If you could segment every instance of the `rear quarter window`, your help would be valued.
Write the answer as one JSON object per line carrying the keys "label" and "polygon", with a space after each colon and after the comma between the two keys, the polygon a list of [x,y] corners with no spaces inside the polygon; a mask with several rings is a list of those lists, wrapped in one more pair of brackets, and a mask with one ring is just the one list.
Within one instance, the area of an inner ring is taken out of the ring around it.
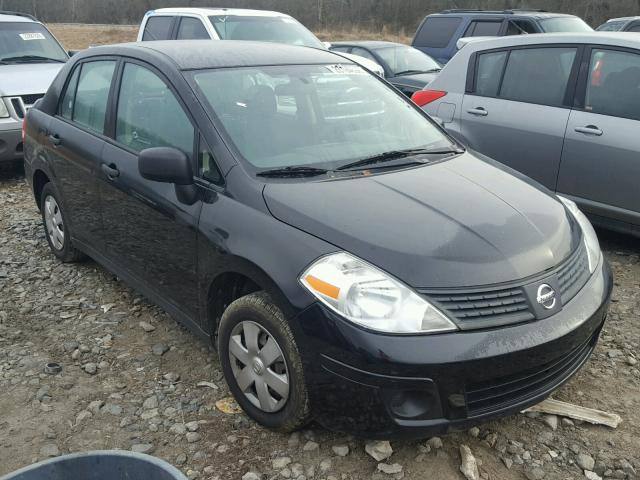
{"label": "rear quarter window", "polygon": [[151,16],[146,22],[142,40],[144,41],[163,40],[167,40],[171,38],[172,29],[174,17],[168,16]]}
{"label": "rear quarter window", "polygon": [[460,17],[430,17],[425,20],[420,29],[416,34],[413,44],[419,47],[444,48],[450,43],[452,37],[457,30],[462,20]]}

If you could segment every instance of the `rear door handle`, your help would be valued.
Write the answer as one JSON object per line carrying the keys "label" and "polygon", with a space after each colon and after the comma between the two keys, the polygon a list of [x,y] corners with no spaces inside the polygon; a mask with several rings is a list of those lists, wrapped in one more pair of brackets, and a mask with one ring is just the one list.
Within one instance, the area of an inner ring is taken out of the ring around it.
{"label": "rear door handle", "polygon": [[101,166],[102,171],[106,175],[108,179],[113,181],[114,179],[118,177],[120,173],[116,166],[114,164],[108,165],[103,163]]}
{"label": "rear door handle", "polygon": [[53,146],[58,146],[62,143],[62,139],[56,134],[49,134],[48,137]]}
{"label": "rear door handle", "polygon": [[482,107],[478,107],[471,109],[467,110],[467,113],[478,116],[487,116],[488,114],[487,110],[486,110]]}
{"label": "rear door handle", "polygon": [[589,125],[585,127],[577,127],[575,128],[575,132],[590,135],[599,136],[603,135],[603,131],[596,126],[594,125]]}

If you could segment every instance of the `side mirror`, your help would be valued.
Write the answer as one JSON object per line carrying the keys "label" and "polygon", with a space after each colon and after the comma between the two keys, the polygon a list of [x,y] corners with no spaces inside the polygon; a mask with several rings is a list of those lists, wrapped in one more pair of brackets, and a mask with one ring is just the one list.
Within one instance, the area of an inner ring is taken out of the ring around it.
{"label": "side mirror", "polygon": [[330,49],[332,45],[331,42],[322,42],[326,49]]}
{"label": "side mirror", "polygon": [[444,129],[446,128],[446,125],[444,121],[439,117],[435,116],[431,116],[432,120],[434,120],[438,125]]}
{"label": "side mirror", "polygon": [[67,52],[69,56],[69,57],[73,57],[76,54],[80,52],[80,50],[68,50]]}
{"label": "side mirror", "polygon": [[143,178],[154,181],[166,183],[172,183],[176,185],[190,185],[194,183],[192,169],[190,161],[186,155],[178,149],[166,147],[155,147],[146,149],[140,152],[138,156],[138,166],[139,172]]}

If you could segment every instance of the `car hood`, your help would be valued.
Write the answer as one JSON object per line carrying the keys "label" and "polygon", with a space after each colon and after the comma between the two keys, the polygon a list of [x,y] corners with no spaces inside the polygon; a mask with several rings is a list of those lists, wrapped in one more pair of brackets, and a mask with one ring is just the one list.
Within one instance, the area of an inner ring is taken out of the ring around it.
{"label": "car hood", "polygon": [[14,96],[34,94],[44,94],[47,90],[59,71],[65,65],[62,63],[25,63],[21,64],[0,65],[0,96]]}
{"label": "car hood", "polygon": [[391,82],[395,84],[404,84],[404,85],[416,87],[417,89],[421,89],[429,84],[438,77],[438,73],[420,73],[416,74],[397,76],[387,79]]}
{"label": "car hood", "polygon": [[277,219],[331,243],[385,270],[413,287],[434,288],[478,286],[512,281],[540,273],[557,265],[573,251],[580,239],[580,230],[559,201],[525,177],[512,175],[509,170],[478,159],[468,152],[456,158],[422,167],[363,177],[296,183],[268,183],[262,191],[268,208]]}

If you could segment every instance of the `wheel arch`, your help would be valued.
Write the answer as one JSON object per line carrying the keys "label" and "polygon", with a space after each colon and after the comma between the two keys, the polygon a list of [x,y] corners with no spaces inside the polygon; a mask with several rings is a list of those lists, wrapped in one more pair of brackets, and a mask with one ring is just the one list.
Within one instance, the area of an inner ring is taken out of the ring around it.
{"label": "wheel arch", "polygon": [[280,287],[264,270],[254,263],[246,259],[235,256],[225,257],[225,268],[218,270],[210,276],[206,284],[206,318],[214,345],[221,317],[227,306],[235,300],[256,291],[263,291],[267,292],[276,305],[280,308],[286,318],[292,318],[295,310]]}
{"label": "wheel arch", "polygon": [[47,173],[41,169],[36,169],[32,176],[32,185],[34,198],[39,210],[41,207],[41,194],[43,189],[46,184],[51,182],[51,180]]}

